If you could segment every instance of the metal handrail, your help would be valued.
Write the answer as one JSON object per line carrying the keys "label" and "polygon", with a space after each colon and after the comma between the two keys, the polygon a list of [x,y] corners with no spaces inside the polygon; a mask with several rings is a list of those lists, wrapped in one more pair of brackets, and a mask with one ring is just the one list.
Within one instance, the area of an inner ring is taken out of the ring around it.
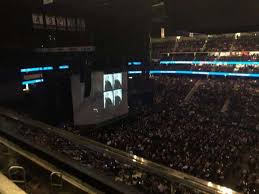
{"label": "metal handrail", "polygon": [[[55,193],[55,188],[62,189],[63,189],[63,180],[62,176],[63,176],[61,172],[52,172],[50,175],[50,189],[51,193]],[[54,181],[54,177],[57,177],[58,179],[58,181],[56,182]]]}
{"label": "metal handrail", "polygon": [[[45,160],[30,152],[26,150],[25,150],[15,143],[12,142],[3,137],[0,136],[0,145],[3,145],[7,147],[19,155],[27,159],[41,168],[42,168],[50,172],[61,172],[62,174],[62,179],[73,186],[74,186],[80,190],[90,194],[104,194],[103,192],[91,186],[85,182],[62,170]],[[33,147],[40,151],[39,147],[38,146]],[[46,150],[42,152],[45,152],[46,154],[50,154],[50,152],[46,152]],[[27,142],[29,146],[34,146],[32,145]],[[58,155],[58,159],[59,158],[63,156]],[[19,140],[21,140],[19,138],[15,137]]]}
{"label": "metal handrail", "polygon": [[[62,188],[63,186],[63,180],[62,176],[63,176],[61,172],[52,172],[50,175],[50,181],[51,187],[58,187]],[[53,182],[54,178],[52,177],[56,177],[54,176],[58,177],[60,182]]]}
{"label": "metal handrail", "polygon": [[[26,176],[25,169],[21,166],[11,166],[8,170],[8,175],[10,180],[15,183],[26,184]],[[12,173],[13,171],[17,172],[21,172],[22,178],[23,179],[17,180],[19,179],[14,179]]]}
{"label": "metal handrail", "polygon": [[0,108],[0,115],[23,123],[30,126],[42,129],[42,130],[57,134],[59,136],[86,147],[94,151],[107,154],[113,158],[124,161],[124,162],[148,172],[164,178],[172,182],[176,182],[186,186],[190,188],[196,189],[207,193],[232,194],[238,194],[240,193],[228,188],[212,183],[178,171],[168,167],[150,161],[138,156],[131,154],[125,152],[108,146],[104,144],[94,141],[85,137],[82,137],[66,131],[49,125],[44,123],[27,118],[25,118],[22,116],[4,109]]}

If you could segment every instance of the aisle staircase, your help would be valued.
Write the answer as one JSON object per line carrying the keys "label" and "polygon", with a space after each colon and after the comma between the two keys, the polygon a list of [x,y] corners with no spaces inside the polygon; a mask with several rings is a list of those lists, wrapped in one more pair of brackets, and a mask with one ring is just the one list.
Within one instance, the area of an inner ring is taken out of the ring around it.
{"label": "aisle staircase", "polygon": [[224,113],[228,111],[230,103],[230,97],[227,97],[227,98],[224,103],[223,108],[222,106],[221,112]]}
{"label": "aisle staircase", "polygon": [[175,46],[174,44],[173,52],[176,52],[179,44],[178,41],[175,41]]}
{"label": "aisle staircase", "polygon": [[208,39],[206,39],[204,44],[202,48],[201,47],[201,52],[204,52],[206,50],[207,46]]}
{"label": "aisle staircase", "polygon": [[196,91],[197,91],[201,84],[202,86],[203,82],[202,80],[198,80],[190,91],[185,98],[183,102],[186,103],[188,103],[191,98]]}
{"label": "aisle staircase", "polygon": [[[228,111],[229,109],[229,107],[231,100],[230,96],[228,96],[224,103],[223,108],[222,106],[221,112],[224,113]],[[235,84],[233,88],[235,90],[237,90],[238,84]]]}
{"label": "aisle staircase", "polygon": [[235,48],[235,40],[236,42],[235,37],[232,43],[231,42],[230,52],[234,50]]}

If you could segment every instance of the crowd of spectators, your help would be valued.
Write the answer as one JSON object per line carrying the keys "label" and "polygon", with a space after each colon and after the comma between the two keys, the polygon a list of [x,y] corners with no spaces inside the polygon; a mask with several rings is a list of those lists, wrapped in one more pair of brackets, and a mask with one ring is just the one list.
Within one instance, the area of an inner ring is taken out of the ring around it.
{"label": "crowd of spectators", "polygon": [[[172,168],[206,180],[233,187],[246,193],[256,193],[256,184],[259,178],[257,174],[258,167],[256,154],[258,154],[257,146],[258,136],[254,130],[256,129],[259,97],[257,93],[259,88],[256,80],[244,80],[216,79],[193,77],[156,76],[151,78],[155,80],[154,103],[152,108],[138,108],[139,114],[130,122],[126,119],[118,124],[90,133],[89,137],[105,144],[145,158]],[[170,193],[170,182],[118,161],[106,155],[94,151],[51,133],[39,129],[31,128],[22,125],[16,128],[24,138],[35,144],[60,153],[79,163],[82,167],[98,170],[113,177],[113,180],[134,186],[144,193]],[[250,158],[244,162],[247,153]],[[227,183],[234,179],[234,184]],[[69,131],[75,132],[71,128]]]}
{"label": "crowd of spectators", "polygon": [[239,52],[248,51],[259,51],[259,39],[254,33],[250,33],[252,34],[241,36],[241,37],[233,35],[224,35],[211,37],[207,38],[203,37],[197,38],[185,38],[178,40],[172,40],[164,41],[157,43],[153,43],[153,52],[152,50],[153,55],[152,57],[156,59],[160,59],[164,57],[167,53],[176,52],[180,53],[185,52],[224,52],[231,51],[229,52],[241,51]]}
{"label": "crowd of spectators", "polygon": [[[173,76],[154,76],[149,79],[154,79],[153,103],[152,107],[136,107],[136,116],[130,120],[126,119],[114,124],[92,132],[87,135],[91,138],[110,146],[144,158],[203,179],[224,185],[230,186],[245,193],[258,193],[258,156],[259,151],[258,144],[259,137],[256,131],[259,127],[259,110],[258,106],[259,100],[259,84],[258,80],[220,78]],[[67,157],[88,169],[98,169],[101,173],[112,177],[115,181],[134,186],[144,193],[170,193],[170,183],[160,177],[148,173],[103,154],[97,152],[61,137],[53,133],[21,125],[16,128],[21,136],[34,144],[57,152]],[[183,52],[191,51],[196,52],[203,50],[208,51],[229,51],[230,49],[243,51],[246,46],[250,50],[257,49],[257,43],[249,44],[255,39],[251,38],[236,39],[232,37],[218,37],[203,41],[179,41],[176,50]],[[204,65],[196,65],[184,66],[184,69],[199,71],[250,72],[256,72],[258,67],[252,66]],[[176,60],[256,60],[258,56],[226,57],[186,54],[181,55],[177,54],[171,57]],[[171,52],[175,47],[175,42],[156,47],[162,52]],[[63,126],[70,132],[80,135],[72,126]]]}
{"label": "crowd of spectators", "polygon": [[259,41],[258,37],[252,34],[251,36],[240,37],[236,39],[233,46],[233,50],[236,51],[252,51],[259,50],[259,44],[258,39]]}
{"label": "crowd of spectators", "polygon": [[[107,154],[103,153],[87,148],[87,146],[83,146],[62,137],[55,133],[30,126],[26,126],[20,123],[15,122],[12,120],[0,117],[0,126],[12,131],[18,135],[22,136],[25,140],[34,145],[40,147],[45,151],[54,153],[56,158],[68,160],[70,166],[79,165],[83,173],[88,172],[85,174],[95,174],[104,178],[108,181],[113,181],[125,184],[125,191],[131,187],[135,189],[130,192],[135,191],[135,193],[148,193],[153,194],[160,193],[171,194],[171,183],[165,179],[149,172],[142,170],[124,162],[116,160]],[[173,189],[181,190],[185,188],[175,185]]]}
{"label": "crowd of spectators", "polygon": [[206,45],[206,51],[211,52],[226,51],[230,51],[231,47],[235,40],[234,37],[229,37],[221,36],[223,37],[209,38]]}
{"label": "crowd of spectators", "polygon": [[198,52],[202,51],[202,49],[205,43],[205,40],[203,39],[198,39],[196,40],[183,40],[178,42],[177,51],[178,52]]}
{"label": "crowd of spectators", "polygon": [[[248,193],[253,193],[255,181],[259,177],[255,176],[257,165],[250,169],[243,169],[240,163],[243,157],[245,151],[249,152],[254,149],[258,141],[258,137],[257,133],[249,130],[256,129],[256,116],[255,109],[257,101],[251,97],[252,92],[256,97],[255,88],[259,86],[252,80],[237,80],[217,79],[213,80],[209,79],[196,79],[163,77],[156,77],[159,88],[155,90],[164,92],[158,92],[155,96],[155,104],[159,104],[162,110],[157,110],[152,112],[148,115],[138,117],[134,123],[124,123],[116,128],[106,128],[101,132],[91,134],[91,137],[110,146],[124,150],[130,153],[136,154],[167,166],[193,175],[204,179],[222,184],[226,184],[229,178],[241,181],[235,185],[238,189]],[[184,98],[192,86],[200,81],[197,91],[193,93],[192,97],[186,103]],[[228,107],[223,114],[222,109],[229,98],[230,100]],[[238,112],[243,114],[232,117],[233,112]],[[257,157],[251,156],[251,160],[257,161]],[[235,97],[241,94],[241,99]],[[237,104],[237,106],[233,108],[233,104]]]}

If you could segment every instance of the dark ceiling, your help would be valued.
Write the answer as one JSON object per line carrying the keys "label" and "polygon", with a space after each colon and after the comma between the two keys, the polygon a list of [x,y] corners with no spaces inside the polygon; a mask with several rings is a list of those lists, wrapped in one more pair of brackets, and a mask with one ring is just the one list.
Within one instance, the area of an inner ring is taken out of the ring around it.
{"label": "dark ceiling", "polygon": [[242,31],[259,30],[259,0],[165,0],[168,13],[169,17],[169,22],[172,29],[176,31],[181,30],[191,31],[210,32],[218,32],[216,33],[225,32]]}
{"label": "dark ceiling", "polygon": [[[38,12],[53,13],[59,15],[81,17],[85,17],[90,30],[99,35],[101,43],[104,39],[109,40],[109,44],[117,40],[124,40],[127,36],[129,41],[124,45],[127,47],[128,43],[132,43],[132,39],[140,39],[147,35],[151,28],[151,20],[159,33],[160,27],[164,26],[168,28],[173,32],[183,31],[204,32],[212,32],[217,33],[243,31],[257,31],[259,28],[259,0],[169,0],[165,0],[165,5],[152,7],[152,5],[159,5],[164,0],[72,0],[55,0],[55,4],[48,6],[42,6],[42,0],[26,0],[20,1],[16,0],[0,1],[1,13],[0,11],[1,25],[2,43],[5,41],[8,45],[10,40],[20,41],[21,37],[30,36],[31,26],[31,13]],[[118,48],[122,46],[118,42]]]}
{"label": "dark ceiling", "polygon": [[[45,10],[49,10],[65,15],[83,15],[89,18],[88,21],[98,27],[105,28],[123,27],[127,28],[144,25],[142,26],[145,27],[148,19],[153,15],[153,21],[163,21],[167,23],[173,31],[208,31],[214,32],[237,31],[242,31],[257,30],[259,25],[259,0],[173,0],[89,0],[55,0],[54,6],[46,6]],[[42,10],[42,0],[26,0],[20,1],[16,0],[0,1],[1,13],[0,11],[2,21],[1,22],[2,30],[8,31],[14,27],[18,20],[25,17],[30,17],[29,13],[33,12],[36,10]],[[151,13],[151,6],[158,4],[165,1],[165,6],[154,7]],[[23,25],[22,22],[18,24],[21,29]]]}

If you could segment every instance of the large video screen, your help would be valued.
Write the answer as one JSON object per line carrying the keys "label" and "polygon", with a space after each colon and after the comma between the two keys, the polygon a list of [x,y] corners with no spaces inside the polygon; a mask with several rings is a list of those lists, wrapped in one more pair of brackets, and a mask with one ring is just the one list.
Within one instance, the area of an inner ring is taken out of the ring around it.
{"label": "large video screen", "polygon": [[122,94],[122,89],[117,89],[119,90],[114,90],[113,92],[114,102],[114,106],[118,106],[122,104],[123,97]]}
{"label": "large video screen", "polygon": [[114,76],[114,89],[121,89],[122,87],[122,73],[115,73]]}
{"label": "large video screen", "polygon": [[72,95],[73,99],[74,121],[75,125],[82,126],[96,124],[124,115],[128,113],[128,99],[127,76],[127,72],[121,72],[109,73],[105,74],[104,72],[92,72],[91,79],[91,90],[89,98],[84,96],[85,84],[80,83],[80,75],[73,75],[71,78]]}
{"label": "large video screen", "polygon": [[107,74],[103,76],[103,79],[104,83],[103,81],[104,91],[112,91],[114,87],[114,81],[113,74]]}
{"label": "large video screen", "polygon": [[[110,97],[112,92],[113,98],[113,106],[117,106],[121,104],[123,100],[122,90],[123,86],[123,84],[122,73],[115,73],[113,74],[104,74],[103,78],[104,82],[103,81],[104,96],[103,94],[104,102],[104,108],[112,108],[105,105],[108,99],[107,100],[107,95],[108,95],[107,91],[110,91],[109,95]],[[115,100],[116,98],[116,102]]]}
{"label": "large video screen", "polygon": [[114,100],[113,91],[107,91],[109,92],[104,92],[104,97],[103,95],[104,99],[103,97],[104,101],[104,108],[112,108],[114,105]]}

